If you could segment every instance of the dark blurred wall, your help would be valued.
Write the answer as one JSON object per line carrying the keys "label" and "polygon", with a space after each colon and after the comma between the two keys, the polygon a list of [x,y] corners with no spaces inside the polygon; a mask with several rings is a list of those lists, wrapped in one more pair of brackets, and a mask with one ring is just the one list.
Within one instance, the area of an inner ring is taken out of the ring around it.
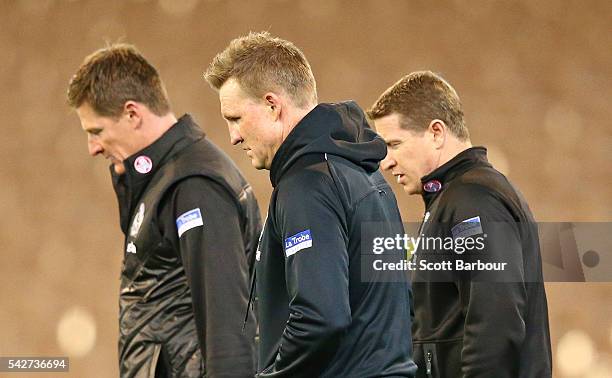
{"label": "dark blurred wall", "polygon": [[[116,377],[117,303],[122,246],[116,203],[106,161],[87,157],[86,138],[74,113],[64,104],[67,82],[85,56],[109,41],[132,42],[156,65],[164,79],[176,114],[191,113],[212,139],[236,161],[254,187],[264,216],[272,189],[266,171],[254,171],[241,150],[231,147],[216,95],[200,77],[212,58],[233,38],[251,31],[265,30],[296,43],[308,57],[316,77],[321,102],[354,99],[365,108],[372,104],[381,92],[411,70],[429,69],[439,72],[453,84],[461,96],[474,145],[487,145],[492,162],[522,190],[539,221],[611,221],[612,212],[612,132],[610,103],[612,96],[612,4],[608,1],[389,1],[307,0],[295,1],[185,0],[133,1],[1,0],[0,5],[0,94],[2,134],[0,141],[0,252],[0,355],[71,355],[71,377]],[[612,284],[565,284],[547,284],[557,376],[612,376]],[[423,209],[420,199],[407,197],[395,186],[405,221],[419,220]],[[578,367],[562,365],[566,355],[579,356]]]}

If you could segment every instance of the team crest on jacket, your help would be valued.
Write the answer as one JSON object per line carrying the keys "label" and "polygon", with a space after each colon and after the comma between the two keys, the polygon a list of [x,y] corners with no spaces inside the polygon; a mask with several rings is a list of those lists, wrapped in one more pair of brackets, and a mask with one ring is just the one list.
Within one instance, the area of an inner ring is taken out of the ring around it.
{"label": "team crest on jacket", "polygon": [[427,192],[432,193],[434,193],[438,191],[442,188],[442,184],[440,181],[436,180],[430,180],[423,185],[423,189]]}
{"label": "team crest on jacket", "polygon": [[145,207],[144,203],[141,203],[137,212],[133,220],[130,230],[130,236],[135,237],[138,233],[144,219]]}
{"label": "team crest on jacket", "polygon": [[150,172],[152,169],[152,165],[153,167],[152,161],[148,156],[142,155],[138,157],[137,157],[134,162],[134,167],[136,171],[142,174],[146,174]]}
{"label": "team crest on jacket", "polygon": [[135,244],[134,242],[130,242],[127,246],[126,248],[126,252],[135,254],[137,253],[137,249]]}

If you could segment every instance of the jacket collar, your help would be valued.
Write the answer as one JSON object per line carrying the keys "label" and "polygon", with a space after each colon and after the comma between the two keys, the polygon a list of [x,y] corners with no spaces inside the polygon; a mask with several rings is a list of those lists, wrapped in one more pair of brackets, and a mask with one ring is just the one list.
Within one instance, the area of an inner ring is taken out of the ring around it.
{"label": "jacket collar", "polygon": [[276,152],[273,158],[270,169],[270,180],[273,187],[277,186],[280,179],[290,165],[288,160],[298,151],[306,146],[315,138],[319,136],[319,130],[309,126],[317,125],[328,119],[329,116],[323,107],[319,104],[301,119],[293,129],[289,133]]}
{"label": "jacket collar", "polygon": [[189,114],[185,114],[159,138],[150,145],[128,157],[123,161],[125,168],[125,173],[121,175],[116,174],[111,164],[110,169],[113,185],[118,198],[121,218],[122,230],[132,211],[148,184],[162,165],[180,151],[192,144],[205,137],[203,130],[197,125]]}
{"label": "jacket collar", "polygon": [[454,178],[477,166],[491,166],[487,158],[487,151],[485,147],[478,146],[469,148],[461,152],[450,160],[427,175],[423,176],[421,180],[423,187],[422,196],[427,209],[433,201]]}
{"label": "jacket collar", "polygon": [[[132,182],[150,179],[162,164],[162,163],[187,146],[204,137],[204,133],[193,120],[190,115],[185,114],[159,138],[150,145],[128,157],[124,162],[126,171],[125,173],[126,177],[130,177]],[[148,165],[148,160],[142,159],[150,159],[150,168]]]}
{"label": "jacket collar", "polygon": [[360,166],[368,172],[375,172],[379,167],[379,162],[386,156],[386,147],[384,141],[369,127],[364,113],[354,101],[346,101],[338,103],[323,103],[319,104],[303,117],[289,133],[276,152],[273,158],[270,169],[270,179],[273,187],[277,186],[283,176],[299,158],[308,154],[325,153],[342,157]]}

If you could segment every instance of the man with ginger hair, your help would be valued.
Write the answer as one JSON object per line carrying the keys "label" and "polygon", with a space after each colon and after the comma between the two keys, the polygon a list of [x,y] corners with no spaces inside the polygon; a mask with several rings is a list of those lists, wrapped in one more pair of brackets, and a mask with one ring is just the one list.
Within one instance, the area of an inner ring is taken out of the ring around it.
{"label": "man with ginger hair", "polygon": [[256,285],[260,339],[258,377],[413,377],[416,368],[411,358],[410,321],[410,286],[400,272],[391,272],[387,278],[397,278],[396,282],[389,282],[377,277],[362,281],[361,266],[367,259],[361,252],[361,226],[368,222],[377,222],[384,237],[404,233],[395,198],[378,168],[386,152],[384,143],[368,126],[363,111],[353,102],[333,104],[317,104],[316,83],[309,64],[304,55],[294,44],[262,32],[235,39],[214,59],[205,75],[206,80],[219,94],[222,115],[227,122],[232,144],[241,146],[255,168],[269,170],[273,191],[256,259]]}
{"label": "man with ginger hair", "polygon": [[258,207],[250,186],[227,156],[209,141],[189,114],[176,119],[172,112],[161,78],[154,67],[131,45],[117,44],[97,51],[86,58],[69,84],[68,102],[76,111],[86,134],[90,156],[100,155],[110,160],[113,185],[118,198],[121,228],[125,236],[123,269],[121,273],[119,327],[119,371],[121,377],[251,377],[254,373],[254,344],[255,324],[252,314],[248,313],[246,329],[242,332],[244,310],[247,306],[249,262],[254,255],[261,226]]}
{"label": "man with ginger hair", "polygon": [[[458,268],[450,272],[416,272],[413,284],[415,309],[413,328],[415,361],[419,367],[417,377],[505,377],[551,377],[551,353],[546,294],[544,288],[537,226],[525,200],[509,181],[488,162],[485,147],[472,147],[460,100],[452,86],[440,76],[429,71],[408,74],[384,92],[367,113],[388,146],[388,153],[381,165],[384,170],[390,171],[408,194],[422,195],[425,205],[425,214],[419,236],[425,238],[435,237],[444,240],[462,241],[454,251],[416,249],[414,258],[416,262],[435,259],[447,259],[452,267],[463,266],[463,262],[478,262],[505,263],[503,270],[485,270],[486,264],[474,265],[479,269],[462,271]],[[482,249],[473,245],[466,253],[466,240],[482,241]]]}

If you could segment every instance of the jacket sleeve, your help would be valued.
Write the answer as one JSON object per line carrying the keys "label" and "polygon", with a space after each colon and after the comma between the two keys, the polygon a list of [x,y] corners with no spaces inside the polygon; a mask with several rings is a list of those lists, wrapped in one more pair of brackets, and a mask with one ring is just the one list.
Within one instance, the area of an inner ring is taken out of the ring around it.
{"label": "jacket sleeve", "polygon": [[461,357],[463,377],[492,377],[501,378],[518,376],[521,346],[525,337],[525,324],[527,296],[524,279],[522,246],[519,225],[511,213],[510,208],[497,194],[482,186],[467,184],[451,205],[454,209],[454,224],[450,225],[453,229],[462,222],[478,216],[482,229],[482,236],[485,234],[484,249],[464,258],[470,262],[495,263],[506,263],[504,271],[486,270],[470,271],[467,279],[458,280],[458,288],[465,320],[463,347]]}
{"label": "jacket sleeve", "polygon": [[248,291],[247,277],[248,271],[238,209],[227,190],[217,183],[203,177],[190,177],[178,183],[168,194],[161,216],[164,236],[171,241],[180,254],[190,288],[201,351],[205,363],[206,377],[242,377],[253,376],[255,370],[253,357],[254,351],[252,332],[241,332],[244,311],[247,307]]}
{"label": "jacket sleeve", "polygon": [[317,376],[325,369],[336,352],[345,331],[351,321],[349,298],[348,256],[347,249],[348,242],[346,221],[343,208],[330,177],[321,174],[308,173],[300,175],[300,179],[289,182],[279,190],[276,205],[276,224],[284,242],[285,264],[285,276],[289,299],[289,318],[281,338],[276,358],[272,365],[264,368],[258,377],[308,377]]}

